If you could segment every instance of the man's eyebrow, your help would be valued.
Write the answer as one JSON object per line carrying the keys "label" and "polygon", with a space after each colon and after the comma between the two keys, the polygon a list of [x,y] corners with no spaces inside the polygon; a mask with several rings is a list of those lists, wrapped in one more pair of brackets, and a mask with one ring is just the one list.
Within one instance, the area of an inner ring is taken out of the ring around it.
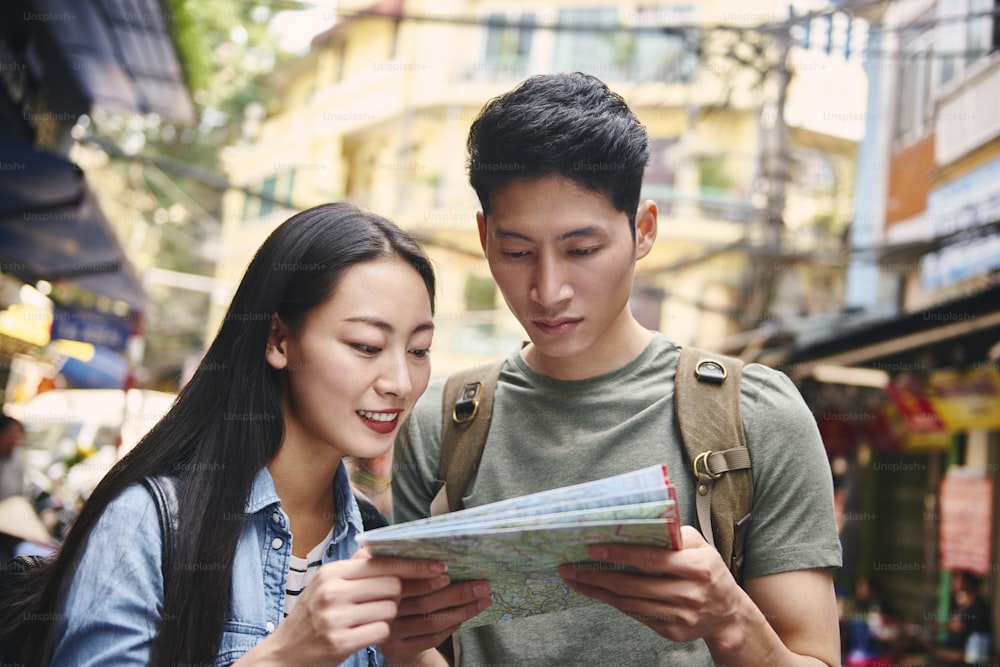
{"label": "man's eyebrow", "polygon": [[[579,237],[604,235],[606,232],[600,225],[587,225],[583,227],[569,231],[557,237],[557,242]],[[533,240],[529,236],[516,232],[498,227],[495,230],[495,235],[501,238],[516,239],[530,242]]]}
{"label": "man's eyebrow", "polygon": [[[379,318],[372,316],[357,316],[353,317],[345,318],[346,322],[367,324],[391,334],[395,331],[394,327],[389,323]],[[428,321],[420,324],[414,328],[413,333],[428,330],[434,330],[434,322]]]}
{"label": "man's eyebrow", "polygon": [[597,225],[589,225],[567,232],[557,237],[558,242],[573,238],[589,236],[602,236],[606,234],[605,229]]}

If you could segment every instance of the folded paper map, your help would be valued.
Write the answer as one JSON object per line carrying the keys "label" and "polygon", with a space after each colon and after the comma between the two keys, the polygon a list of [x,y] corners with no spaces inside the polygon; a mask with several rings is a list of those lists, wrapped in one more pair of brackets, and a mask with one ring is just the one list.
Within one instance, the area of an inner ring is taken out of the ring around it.
{"label": "folded paper map", "polygon": [[374,555],[439,560],[446,563],[451,581],[489,580],[494,604],[465,623],[466,628],[589,605],[597,602],[568,588],[557,573],[558,566],[572,562],[581,568],[614,569],[614,564],[593,562],[587,555],[587,546],[595,544],[625,543],[680,548],[680,524],[675,492],[664,465],[657,465],[588,483],[564,487],[370,531],[360,536],[358,541]]}

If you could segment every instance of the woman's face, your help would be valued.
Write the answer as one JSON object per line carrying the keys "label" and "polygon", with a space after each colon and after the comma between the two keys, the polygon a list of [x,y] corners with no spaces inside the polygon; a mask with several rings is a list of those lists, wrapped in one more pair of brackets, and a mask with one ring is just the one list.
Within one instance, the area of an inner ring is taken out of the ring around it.
{"label": "woman's face", "polygon": [[357,264],[344,273],[333,296],[308,314],[302,323],[291,328],[276,317],[266,355],[268,363],[288,374],[283,408],[286,428],[285,445],[292,441],[311,448],[331,448],[340,455],[371,459],[390,449],[396,433],[430,380],[429,350],[433,332],[431,301],[421,276],[408,262],[397,258],[385,258]]}

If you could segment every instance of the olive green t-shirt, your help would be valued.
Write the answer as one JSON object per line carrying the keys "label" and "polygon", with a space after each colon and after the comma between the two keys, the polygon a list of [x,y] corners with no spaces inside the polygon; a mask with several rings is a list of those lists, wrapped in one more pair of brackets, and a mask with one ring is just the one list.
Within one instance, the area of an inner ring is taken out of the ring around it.
{"label": "olive green t-shirt", "polygon": [[[693,480],[686,464],[673,406],[673,383],[679,348],[659,333],[633,361],[605,375],[578,381],[558,381],[533,371],[516,349],[508,358],[497,384],[491,427],[479,469],[464,497],[464,507],[473,507],[521,495],[597,479],[664,462],[676,488],[683,524],[696,525]],[[784,374],[757,364],[745,366],[741,386],[741,414],[752,463],[754,502],[745,548],[745,579],[786,571],[841,566],[841,548],[834,520],[832,477],[815,421],[794,385]],[[645,665],[713,665],[704,641],[677,644],[661,637],[646,626],[605,604],[460,630],[462,666]],[[428,517],[440,450],[443,381],[435,381],[420,400],[411,418],[406,448],[397,442],[393,484],[394,523]]]}

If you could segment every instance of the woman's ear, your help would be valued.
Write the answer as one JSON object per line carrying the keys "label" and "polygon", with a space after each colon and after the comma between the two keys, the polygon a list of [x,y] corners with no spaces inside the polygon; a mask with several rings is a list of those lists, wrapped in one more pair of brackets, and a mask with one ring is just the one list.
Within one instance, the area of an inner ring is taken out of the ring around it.
{"label": "woman's ear", "polygon": [[285,368],[288,364],[287,352],[288,330],[286,325],[276,313],[272,320],[271,328],[266,348],[265,356],[267,363],[274,368],[279,370]]}

